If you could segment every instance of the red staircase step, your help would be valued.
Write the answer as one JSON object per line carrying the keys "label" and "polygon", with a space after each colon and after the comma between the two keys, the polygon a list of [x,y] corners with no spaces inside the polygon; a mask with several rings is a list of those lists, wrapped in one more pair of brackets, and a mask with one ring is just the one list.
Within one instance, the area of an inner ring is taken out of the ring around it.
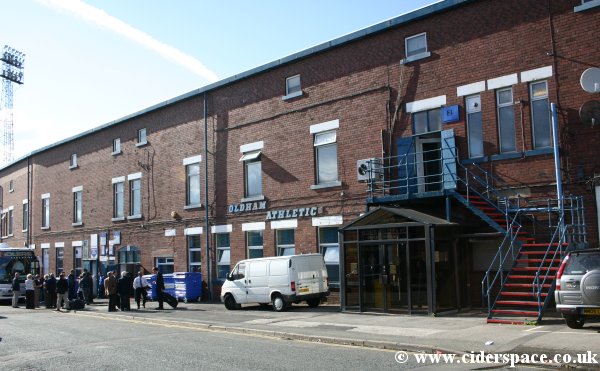
{"label": "red staircase step", "polygon": [[493,313],[502,314],[514,315],[529,316],[538,316],[538,312],[536,311],[513,310],[509,310],[503,309],[502,310],[498,309],[494,309],[490,311]]}
{"label": "red staircase step", "polygon": [[542,306],[543,302],[538,303],[537,301],[521,301],[499,300],[495,302],[497,303],[495,304],[504,305],[527,306]]}
{"label": "red staircase step", "polygon": [[[532,283],[507,283],[503,286],[510,287],[529,288],[531,288],[535,285]],[[547,288],[551,287],[551,284],[543,284],[542,287]],[[536,286],[540,286],[539,284]]]}
{"label": "red staircase step", "polygon": [[561,261],[561,259],[517,259],[514,261],[518,262],[523,263],[560,263]]}
{"label": "red staircase step", "polygon": [[[533,275],[510,275],[506,278],[511,279],[531,279],[535,278],[535,275],[531,274]],[[556,277],[554,276],[549,276],[546,278],[554,280],[553,279]]]}
{"label": "red staircase step", "polygon": [[547,252],[549,256],[553,256],[556,251],[521,251],[521,254],[524,255],[545,255]]}
{"label": "red staircase step", "polygon": [[521,325],[525,324],[525,321],[519,320],[504,319],[494,318],[488,318],[487,321],[487,323],[495,323],[504,324]]}
{"label": "red staircase step", "polygon": [[[542,247],[555,246],[559,246],[560,244],[558,243],[526,243],[528,244],[523,244],[523,247]],[[565,243],[564,243],[561,245],[566,246],[569,244]]]}
{"label": "red staircase step", "polygon": [[[535,294],[534,294],[530,292],[507,292],[504,291],[500,293],[503,296],[511,296],[530,297],[535,297]],[[544,296],[544,297],[548,295],[547,293],[540,293],[540,296]]]}
{"label": "red staircase step", "polygon": [[[540,268],[538,267],[514,267],[513,270],[516,271],[536,271]],[[546,270],[558,270],[558,267],[545,267],[543,267],[548,269]]]}

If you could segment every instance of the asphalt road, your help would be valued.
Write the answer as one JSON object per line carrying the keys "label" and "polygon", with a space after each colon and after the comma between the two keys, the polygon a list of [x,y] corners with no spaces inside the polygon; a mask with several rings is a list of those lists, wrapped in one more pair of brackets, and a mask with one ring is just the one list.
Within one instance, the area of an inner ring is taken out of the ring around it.
{"label": "asphalt road", "polygon": [[80,370],[84,369],[101,370],[325,370],[389,370],[412,369],[476,369],[476,365],[447,365],[417,364],[413,354],[409,354],[407,363],[397,363],[396,352],[374,349],[332,345],[290,340],[203,330],[186,324],[162,324],[143,322],[129,318],[99,316],[89,312],[67,313],[42,309],[34,310],[18,309],[2,306],[0,310],[0,370]]}

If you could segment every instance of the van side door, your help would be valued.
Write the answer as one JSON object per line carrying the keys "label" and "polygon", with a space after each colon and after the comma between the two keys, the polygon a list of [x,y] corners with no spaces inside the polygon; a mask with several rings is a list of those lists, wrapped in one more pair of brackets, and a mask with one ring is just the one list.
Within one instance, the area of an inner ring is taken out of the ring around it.
{"label": "van side door", "polygon": [[247,296],[246,277],[247,273],[246,264],[240,261],[232,271],[230,275],[231,281],[233,284],[230,291],[233,296],[238,304],[247,303]]}
{"label": "van side door", "polygon": [[268,261],[253,261],[248,263],[247,282],[246,281],[248,297],[247,302],[270,303],[270,291],[268,281]]}

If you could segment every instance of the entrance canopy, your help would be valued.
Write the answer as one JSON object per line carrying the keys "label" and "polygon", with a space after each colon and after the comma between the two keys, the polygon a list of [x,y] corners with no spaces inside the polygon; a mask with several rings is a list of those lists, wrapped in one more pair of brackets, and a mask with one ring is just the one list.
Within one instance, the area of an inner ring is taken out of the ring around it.
{"label": "entrance canopy", "polygon": [[456,223],[449,222],[443,219],[414,210],[403,208],[399,208],[379,207],[379,208],[372,210],[349,223],[345,225],[341,228],[342,231],[356,229],[360,229],[360,227],[376,225],[397,224],[401,224],[405,226],[410,225],[425,225],[446,226],[456,225]]}

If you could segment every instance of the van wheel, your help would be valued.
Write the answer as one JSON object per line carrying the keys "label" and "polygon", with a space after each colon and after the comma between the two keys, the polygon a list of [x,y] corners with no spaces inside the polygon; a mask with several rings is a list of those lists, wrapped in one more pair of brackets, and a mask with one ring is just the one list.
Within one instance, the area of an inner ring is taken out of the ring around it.
{"label": "van wheel", "polygon": [[311,299],[307,300],[307,303],[309,307],[314,308],[319,306],[321,300],[319,299],[321,298],[316,298],[318,299]]}
{"label": "van wheel", "polygon": [[585,322],[585,318],[583,316],[562,314],[565,320],[568,327],[574,329],[581,329],[583,326]]}
{"label": "van wheel", "polygon": [[283,298],[280,294],[276,294],[273,298],[272,303],[273,309],[278,312],[285,311],[287,308],[287,304]]}
{"label": "van wheel", "polygon": [[227,295],[225,298],[224,303],[225,307],[229,310],[233,310],[238,309],[238,305],[232,295]]}

